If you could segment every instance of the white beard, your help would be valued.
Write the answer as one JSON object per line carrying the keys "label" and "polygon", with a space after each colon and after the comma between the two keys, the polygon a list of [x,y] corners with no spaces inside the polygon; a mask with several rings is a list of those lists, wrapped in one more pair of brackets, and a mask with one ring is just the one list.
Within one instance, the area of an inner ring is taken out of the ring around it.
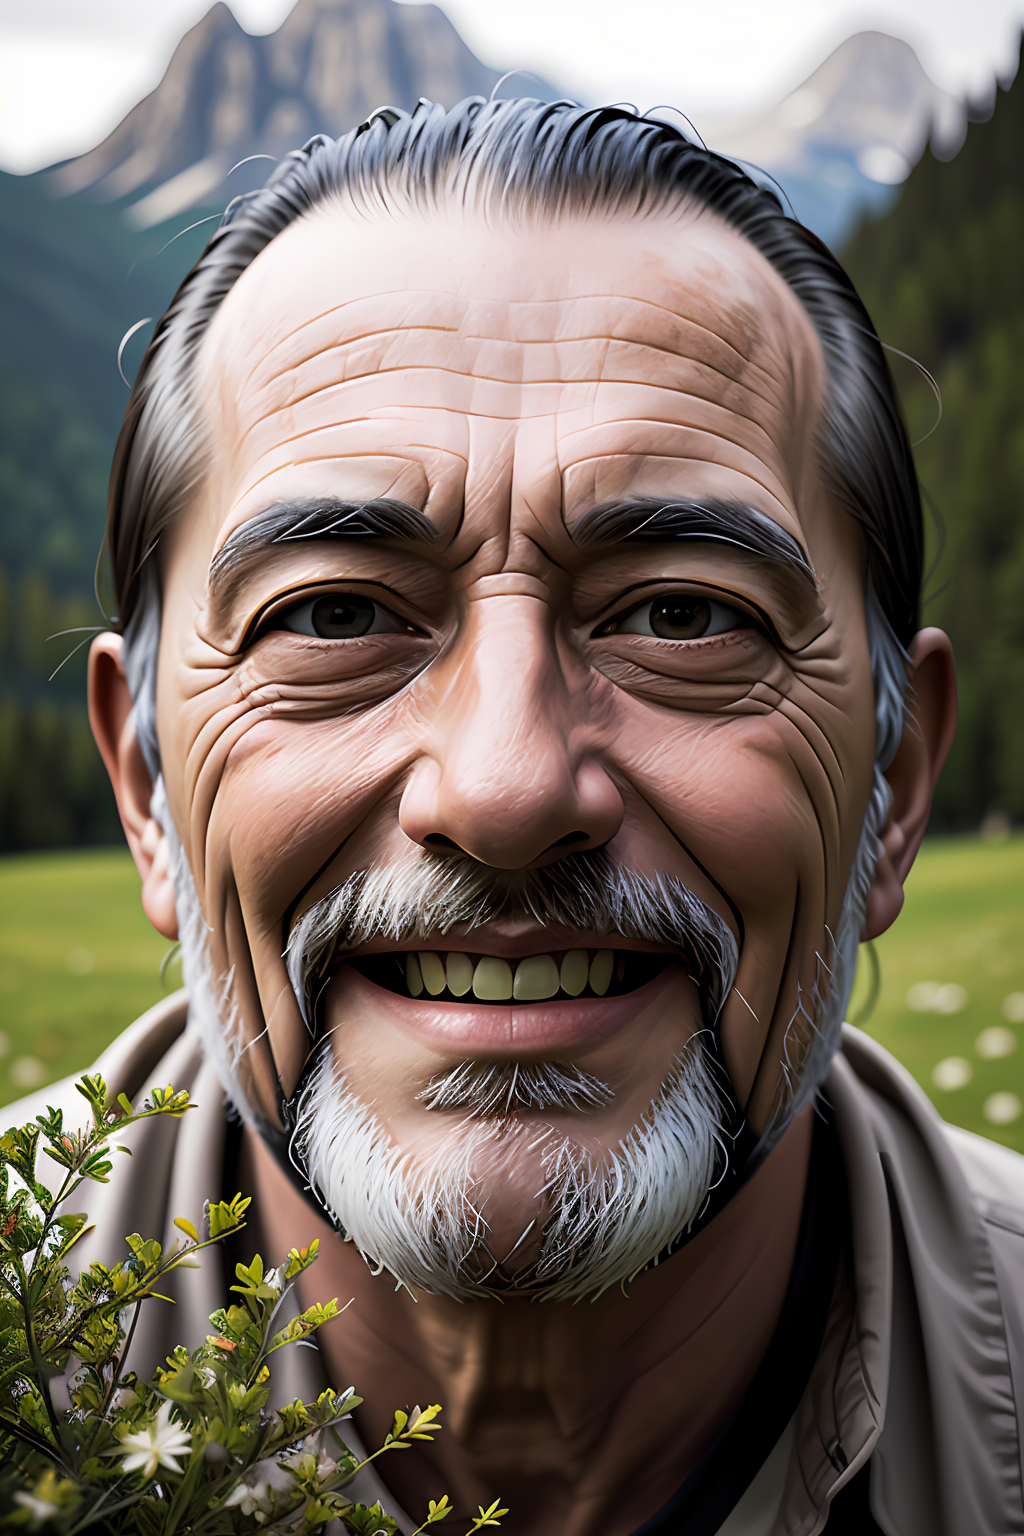
{"label": "white beard", "polygon": [[[403,1284],[462,1300],[517,1288],[555,1301],[592,1296],[632,1278],[687,1231],[727,1162],[721,1127],[723,1108],[699,1033],[679,1058],[646,1115],[621,1143],[597,1162],[575,1141],[514,1112],[494,1118],[461,1118],[422,1167],[393,1144],[377,1116],[351,1089],[327,1045],[299,1100],[294,1147],[309,1178],[335,1222],[376,1271],[386,1270]],[[537,1256],[518,1269],[505,1262],[500,1273],[487,1245],[487,1191],[519,1174],[524,1160],[532,1166],[539,1152],[544,1174],[542,1232]]]}

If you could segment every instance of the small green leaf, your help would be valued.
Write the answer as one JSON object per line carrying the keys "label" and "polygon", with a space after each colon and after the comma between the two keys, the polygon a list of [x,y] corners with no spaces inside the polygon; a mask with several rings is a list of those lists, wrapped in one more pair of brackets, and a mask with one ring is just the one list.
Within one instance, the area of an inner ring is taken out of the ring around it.
{"label": "small green leaf", "polygon": [[187,1235],[193,1242],[199,1242],[199,1235],[197,1230],[193,1224],[185,1218],[181,1217],[176,1217],[173,1224]]}
{"label": "small green leaf", "polygon": [[100,1074],[90,1075],[86,1074],[75,1083],[76,1089],[88,1102],[98,1116],[103,1113],[106,1101],[107,1091],[107,1084]]}
{"label": "small green leaf", "polygon": [[488,1525],[498,1526],[500,1519],[509,1512],[508,1508],[499,1507],[501,1501],[497,1499],[485,1510],[482,1506],[478,1506],[479,1515],[474,1520],[470,1531],[475,1532]]}
{"label": "small green leaf", "polygon": [[440,1405],[435,1404],[422,1411],[417,1405],[410,1416],[396,1412],[392,1435],[397,1441],[406,1442],[414,1440],[431,1440],[433,1435],[443,1427],[434,1421],[441,1410]]}
{"label": "small green leaf", "polygon": [[96,1182],[107,1183],[113,1166],[111,1162],[105,1159],[103,1151],[98,1151],[87,1158],[82,1164],[81,1171]]}
{"label": "small green leaf", "polygon": [[63,1129],[63,1112],[48,1105],[46,1115],[36,1115],[36,1123],[40,1126],[44,1133],[51,1137],[60,1137]]}
{"label": "small green leaf", "polygon": [[307,1248],[292,1248],[288,1255],[283,1278],[290,1281],[315,1261],[318,1255],[318,1240],[313,1240]]}

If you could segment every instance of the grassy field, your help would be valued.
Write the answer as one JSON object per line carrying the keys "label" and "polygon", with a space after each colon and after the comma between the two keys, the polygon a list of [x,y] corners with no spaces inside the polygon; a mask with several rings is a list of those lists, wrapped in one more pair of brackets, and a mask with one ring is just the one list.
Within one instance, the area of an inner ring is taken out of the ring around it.
{"label": "grassy field", "polygon": [[[877,945],[881,982],[877,1004],[865,1027],[911,1069],[946,1118],[1024,1151],[1024,1046],[1024,837],[1018,835],[999,844],[968,838],[927,842],[908,882],[906,906],[898,924]],[[168,946],[147,924],[139,904],[137,877],[127,851],[104,850],[0,859],[0,1103],[87,1065],[116,1033],[163,994],[158,969]],[[871,988],[864,953],[850,1012],[855,1018]],[[180,972],[171,965],[167,986],[179,985]]]}
{"label": "grassy field", "polygon": [[[0,1021],[5,1049],[0,1064],[0,1102],[6,1102],[37,1086],[88,1066],[105,1044],[162,995],[158,969],[169,944],[151,928],[141,909],[138,877],[126,848],[15,856],[0,860]],[[170,987],[180,985],[180,969],[172,967],[167,978]]]}
{"label": "grassy field", "polygon": [[[863,1027],[907,1066],[948,1120],[1024,1151],[1024,908],[1024,836],[1019,834],[999,843],[970,837],[925,842],[908,880],[904,910],[894,927],[876,943],[882,985],[877,1004]],[[864,947],[849,1014],[853,1021],[870,988]]]}

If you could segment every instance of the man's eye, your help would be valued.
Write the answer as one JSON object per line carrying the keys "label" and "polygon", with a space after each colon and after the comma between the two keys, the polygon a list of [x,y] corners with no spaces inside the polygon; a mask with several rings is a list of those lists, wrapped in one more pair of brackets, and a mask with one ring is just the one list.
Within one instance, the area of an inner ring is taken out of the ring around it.
{"label": "man's eye", "polygon": [[361,593],[329,593],[280,611],[272,617],[266,627],[328,640],[346,640],[370,634],[407,632],[412,628],[380,604]]}
{"label": "man's eye", "polygon": [[607,632],[638,634],[679,641],[692,640],[754,626],[750,615],[732,606],[693,594],[677,593],[667,595],[641,605],[619,621],[613,621]]}

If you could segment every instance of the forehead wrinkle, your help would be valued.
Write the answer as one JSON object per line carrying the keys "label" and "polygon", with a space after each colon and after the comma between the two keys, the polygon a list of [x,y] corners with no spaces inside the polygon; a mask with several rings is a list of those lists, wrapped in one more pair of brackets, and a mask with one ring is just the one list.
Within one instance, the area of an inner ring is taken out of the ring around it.
{"label": "forehead wrinkle", "polygon": [[[253,467],[276,451],[324,434],[334,432],[348,436],[355,430],[370,424],[381,427],[408,425],[415,416],[447,415],[463,423],[467,414],[438,404],[411,408],[408,415],[391,415],[382,407],[380,413],[339,422],[335,421],[307,429],[288,438],[276,437],[272,445],[258,453],[253,461]],[[409,449],[417,446],[436,457],[440,452],[444,458],[467,462],[466,453],[448,444],[441,447],[436,441],[417,445],[407,441],[402,447],[390,447],[386,450],[376,445],[349,452],[316,453],[309,460],[285,461],[276,468],[302,468],[305,464],[332,459],[359,459],[376,460],[405,457]],[[408,464],[420,466],[420,460],[409,457]],[[480,419],[508,420],[504,417],[484,417]]]}
{"label": "forehead wrinkle", "polygon": [[[369,380],[380,378],[395,379],[429,373],[457,380],[468,389],[479,386],[503,389],[511,386],[523,390],[547,389],[558,390],[582,388],[587,389],[616,386],[669,393],[673,397],[688,398],[714,410],[719,410],[752,422],[754,418],[715,396],[713,392],[703,393],[696,388],[646,377],[614,374],[604,370],[568,377],[556,374],[525,379],[520,376],[498,377],[432,363],[406,364],[393,368],[382,367],[357,376],[332,380],[265,410],[253,421],[242,429],[242,441],[262,426],[302,405],[362,386]],[[760,403],[770,408],[776,405],[769,397],[741,382],[728,379],[729,389],[744,391]],[[413,399],[403,405],[414,411],[450,409],[459,414],[459,407],[446,407],[437,402]],[[698,365],[702,372],[713,372],[709,365]],[[353,416],[348,420],[355,422],[361,418]],[[772,414],[783,415],[776,407]],[[471,411],[467,414],[487,414]]]}
{"label": "forehead wrinkle", "polygon": [[[296,325],[256,359],[238,387],[246,389],[263,368],[273,370],[275,357],[282,347],[306,331],[353,307],[401,297],[407,307],[413,298],[445,299],[460,306],[468,321],[476,310],[501,311],[531,319],[536,311],[550,310],[565,315],[567,324],[582,306],[608,302],[626,312],[611,316],[610,335],[598,338],[585,332],[569,336],[557,325],[544,337],[523,336],[514,325],[510,336],[499,338],[458,325],[433,324],[411,319],[338,337],[331,346],[317,346],[274,373],[274,379],[285,378],[315,358],[371,339],[424,334],[462,334],[468,340],[528,347],[553,342],[603,340],[636,345],[685,357],[678,349],[620,328],[624,320],[628,326],[633,311],[667,320],[671,328],[697,330],[735,357],[739,371],[759,366],[750,346],[741,346],[726,333],[733,328],[739,337],[763,340],[761,325],[729,327],[732,317],[728,303],[716,313],[717,327],[704,322],[692,312],[686,313],[645,296],[590,292],[547,300],[520,300],[501,297],[461,299],[443,290],[390,290],[343,301]],[[715,370],[729,378],[729,368],[719,367]],[[713,366],[707,359],[687,359]],[[685,298],[696,298],[691,290],[686,290]]]}
{"label": "forehead wrinkle", "polygon": [[[245,341],[251,365],[244,375],[272,393],[296,386],[303,371],[336,351],[361,370],[350,379],[290,397],[292,408],[327,409],[334,392],[386,373],[385,388],[420,371],[409,367],[368,369],[370,342],[389,352],[404,341],[434,348],[453,336],[471,352],[489,347],[498,353],[515,347],[528,357],[548,345],[563,365],[557,378],[515,380],[520,410],[475,412],[485,421],[534,420],[537,390],[596,387],[643,389],[650,400],[693,401],[713,423],[731,406],[712,396],[738,384],[750,406],[732,412],[747,443],[738,446],[744,455],[765,441],[771,449],[763,475],[746,477],[776,499],[764,481],[782,470],[782,480],[792,480],[794,468],[786,449],[798,428],[796,421],[784,435],[777,427],[799,384],[811,378],[804,342],[817,342],[799,303],[752,252],[757,270],[734,271],[716,250],[709,261],[698,246],[695,263],[684,233],[676,262],[671,248],[636,237],[641,266],[618,263],[611,276],[623,272],[621,291],[609,293],[600,260],[582,268],[583,279],[597,278],[586,291],[525,299],[495,293],[468,297],[445,286],[414,290],[403,285],[375,291],[376,274],[367,259],[375,256],[373,229],[352,270],[364,290],[287,324],[268,352],[251,352],[261,344],[252,323]],[[465,414],[457,404],[432,407],[389,400],[363,413],[382,431],[395,420],[406,443],[411,422],[432,408],[452,418]],[[249,313],[289,321],[280,263],[254,291]],[[646,360],[660,369],[677,358],[689,386],[613,376],[610,371],[624,351],[639,373]],[[325,428],[319,424],[281,440],[279,449],[305,441],[315,450],[309,462],[358,460],[367,452],[380,457],[384,444],[356,453],[326,451],[315,439]],[[636,423],[655,432],[709,433],[658,407]],[[564,375],[577,350],[590,347],[599,357],[598,379],[566,380]],[[253,436],[288,411],[288,405],[276,407],[244,430],[244,440],[251,453]],[[247,469],[260,468],[256,486],[287,466],[262,467],[273,448],[266,448]],[[481,393],[473,404],[490,403],[486,391],[504,381],[482,380],[476,369],[468,387]],[[334,278],[328,261],[314,261],[312,292]],[[519,283],[516,263],[493,269],[506,289]],[[425,296],[432,309],[432,324],[416,318],[416,306]],[[555,402],[554,415],[562,420],[581,405],[566,406],[564,396]],[[378,327],[366,322],[384,306],[384,319],[402,323]],[[601,326],[579,332],[602,305]],[[466,376],[434,364],[439,380]],[[582,406],[595,415],[602,403],[591,396]],[[489,335],[503,321],[514,337]],[[571,448],[581,428],[569,427],[566,440]],[[333,347],[313,345],[325,330]],[[468,281],[477,269],[466,261],[462,264]],[[419,446],[436,456],[439,442]],[[241,407],[247,415],[254,402],[230,402]],[[629,291],[640,283],[655,294]],[[348,324],[352,332],[338,340],[336,334]],[[606,424],[621,433],[620,417]],[[532,332],[542,326],[548,334],[538,339]],[[712,427],[709,436],[730,440]],[[345,428],[333,421],[325,429]]]}
{"label": "forehead wrinkle", "polygon": [[[383,455],[366,452],[348,454],[336,453],[314,456],[303,462],[310,464],[327,464],[338,461],[342,462],[357,461],[361,459],[379,462]],[[236,505],[240,504],[269,479],[291,465],[279,465],[270,469],[244,485],[236,500]],[[422,470],[423,466],[415,459],[409,458],[401,468]],[[225,529],[223,543],[239,524]],[[400,475],[396,474],[390,482],[389,489],[393,486]],[[430,491],[424,498],[425,506],[430,500]],[[219,552],[220,545],[218,545],[211,559]],[[398,454],[391,454],[386,457],[399,458]],[[453,454],[452,457],[462,457]]]}
{"label": "forehead wrinkle", "polygon": [[[399,337],[415,337],[421,335],[434,335],[449,336],[457,333],[458,328],[418,324],[385,326],[339,338],[329,345],[317,347],[281,368],[271,369],[272,354],[266,354],[258,359],[239,388],[245,390],[252,386],[259,392],[264,392],[296,375],[313,363],[372,341],[384,343]],[[263,365],[267,366],[267,379],[261,383],[256,377]],[[357,379],[365,375],[353,374],[352,378]]]}
{"label": "forehead wrinkle", "polygon": [[[683,401],[688,400],[709,411],[739,421],[777,448],[770,430],[752,415],[689,388],[650,380],[613,376],[581,379],[549,378],[523,380],[487,378],[431,364],[420,367],[405,364],[401,369],[377,371],[372,377],[397,378],[431,373],[454,380],[473,395],[480,389],[515,389],[517,398],[511,401],[507,411],[481,410],[475,402],[463,406],[418,398],[399,403],[396,422],[439,412],[458,417],[466,415],[485,420],[504,421],[527,420],[557,412],[563,414],[596,407],[595,392],[613,387],[633,388]],[[395,400],[383,400],[379,406],[370,405],[359,414],[340,421],[329,421],[275,438],[275,446],[288,446],[320,432],[355,427],[366,421],[376,422],[391,419],[387,413],[396,410]],[[240,444],[301,403],[338,395],[367,382],[362,378],[331,382],[303,397],[267,412],[240,432]],[[541,401],[535,410],[516,409],[523,395],[541,390],[559,392],[579,389],[591,391],[589,399],[576,404],[555,401],[550,407]],[[594,424],[615,425],[629,420],[708,433],[712,430],[670,416],[652,415],[628,418],[617,415],[575,430],[591,430]],[[784,419],[778,410],[773,414]]]}
{"label": "forehead wrinkle", "polygon": [[[568,427],[559,434],[559,442],[569,446],[575,440],[599,431],[631,429],[638,433],[647,428],[659,428],[659,436],[666,432],[684,434],[686,438],[706,439],[710,442],[729,445],[746,456],[758,458],[756,451],[732,436],[718,432],[710,426],[697,425],[690,421],[682,421],[678,418],[645,415],[645,416],[620,416],[606,420],[598,418],[579,426]],[[603,457],[620,456],[630,451],[622,448],[613,448],[606,456],[599,453],[585,453],[582,458],[567,460],[565,466],[595,462]],[[747,418],[743,418],[744,424],[777,451],[778,446],[766,430]],[[639,447],[633,452],[641,458],[651,457],[653,450],[649,447]],[[788,465],[775,466],[759,461],[765,469],[788,469]],[[662,456],[677,457],[674,452]],[[683,457],[692,458],[693,454],[687,453]],[[711,458],[708,462],[719,462]]]}
{"label": "forehead wrinkle", "polygon": [[[562,453],[563,445],[571,442],[572,438],[596,430],[593,425],[563,433],[557,431],[556,418],[555,450],[552,468],[559,486],[558,494],[553,498],[560,510],[560,518],[565,519],[564,493],[561,489],[566,471],[593,463],[600,464],[606,455],[595,453],[576,458]],[[734,471],[751,484],[759,487],[774,506],[787,516],[794,516],[783,497],[793,489],[781,476],[775,488],[762,477],[752,473],[750,467],[733,466]],[[686,434],[688,438],[709,439],[712,443],[723,441],[716,434],[688,425],[681,425],[675,421],[663,422],[641,417],[632,422],[618,417],[612,425],[626,427],[633,425],[639,428],[653,426],[666,427]],[[292,462],[272,465],[246,482],[237,499],[239,503],[249,497],[263,484],[292,467]],[[365,458],[373,459],[380,456],[369,452],[311,454],[303,463],[308,465],[356,461]],[[666,455],[662,449],[658,457],[678,457],[682,470],[689,461],[715,466],[719,461],[712,452],[703,457],[691,451],[685,454]],[[456,460],[463,466],[463,485],[470,475],[470,461],[467,455],[450,450],[446,456]],[[765,466],[752,449],[742,448],[741,452],[751,466]],[[336,426],[327,426],[303,435],[305,439],[337,430]],[[256,459],[252,467],[256,471],[261,461],[281,447],[279,442]],[[410,457],[402,467],[425,468],[419,461]],[[434,490],[429,487],[423,510],[429,512]],[[642,462],[649,454],[646,450],[638,449],[635,456]],[[477,419],[504,421],[510,418],[484,417],[477,412]],[[428,452],[436,453],[436,445],[425,445]],[[620,458],[623,454],[618,449],[613,456]],[[496,465],[492,473],[497,473],[501,467]],[[518,415],[515,420],[525,419]]]}
{"label": "forehead wrinkle", "polygon": [[[633,424],[639,429],[655,426],[686,435],[688,452],[660,455],[679,459],[681,466],[693,462],[726,469],[761,487],[771,500],[787,511],[785,497],[793,494],[786,466],[766,465],[753,448],[710,430],[674,421],[665,422],[650,418],[639,418]],[[329,424],[286,439],[276,441],[264,452],[256,455],[251,466],[254,473],[237,499],[241,500],[270,478],[296,467],[294,460],[266,463],[283,450],[300,443],[309,443],[338,431],[338,424]],[[337,453],[325,450],[304,457],[298,467],[376,456],[369,452]],[[499,416],[477,411],[472,414],[475,421],[500,423],[542,421],[550,414],[546,411]],[[575,438],[590,432],[629,426],[630,422],[617,417],[614,422],[593,424],[562,434],[561,441],[567,444]],[[594,453],[577,458],[565,457],[559,452],[557,462],[560,476],[569,468],[600,461],[608,455]],[[741,463],[725,464],[715,451],[715,446],[725,443],[741,456]],[[470,461],[462,454],[452,454],[465,465],[468,474]],[[773,472],[777,488],[773,488],[763,476]],[[637,449],[637,456],[641,460],[648,456],[649,451]],[[695,451],[702,444],[710,445],[705,453]],[[501,470],[496,465],[493,474]]]}
{"label": "forehead wrinkle", "polygon": [[[706,293],[719,295],[718,341],[729,346],[722,329],[747,333],[750,314],[762,320],[754,329],[762,333],[769,308],[777,331],[780,309],[785,309],[791,322],[801,306],[782,286],[767,262],[723,221],[713,217],[661,220],[634,232],[633,223],[620,217],[597,219],[547,217],[528,239],[514,229],[508,237],[488,225],[483,231],[473,211],[442,206],[428,216],[413,210],[399,210],[404,227],[424,232],[424,261],[447,257],[453,215],[467,231],[471,251],[481,242],[517,240],[527,253],[535,241],[561,240],[568,224],[577,244],[580,234],[595,228],[599,252],[606,233],[613,259],[621,254],[624,230],[645,258],[643,275],[648,287],[654,286],[660,297],[645,302],[662,310],[678,324],[681,308],[709,310]],[[291,253],[293,240],[309,241],[310,233],[323,254],[314,265],[319,282],[329,281],[340,266],[343,278],[362,286],[364,292],[326,307],[321,313],[330,316],[380,295],[366,286],[376,281],[376,272],[367,268],[377,250],[384,267],[395,254],[394,219],[353,219],[352,211],[338,205],[304,216],[261,254],[237,286],[246,292],[255,277],[253,300],[277,301],[281,241]],[[528,301],[535,310],[565,305],[565,294],[557,293],[548,298]],[[728,261],[728,248],[742,245],[748,259],[741,271]],[[635,295],[608,294],[602,285],[598,298],[615,303],[644,302]],[[290,337],[317,323],[317,317],[308,317],[285,333]],[[409,286],[404,283],[385,291],[389,298],[400,293],[408,302]],[[680,277],[681,264],[696,278],[697,292]],[[492,294],[472,302],[492,305],[510,302]],[[333,267],[327,259],[340,242],[339,235],[347,239]],[[450,285],[432,292],[452,301]],[[710,249],[700,230],[711,229]],[[659,302],[662,292],[670,296],[667,304]],[[583,240],[583,255],[592,248]],[[515,281],[517,267],[513,264],[511,281]]]}
{"label": "forehead wrinkle", "polygon": [[[334,316],[361,305],[371,305],[401,297],[406,308],[419,299],[441,300],[459,309],[464,317],[461,324],[428,324],[403,318],[387,329],[414,329],[461,332],[469,336],[476,334],[469,326],[475,311],[502,312],[521,317],[526,321],[546,319],[548,310],[568,318],[589,305],[613,305],[625,312],[623,318],[628,320],[632,311],[666,318],[672,326],[687,325],[704,332],[745,361],[746,353],[717,328],[689,313],[646,295],[591,289],[545,299],[512,297],[498,293],[488,296],[458,295],[446,289],[405,289],[374,290],[343,301],[301,321],[280,337],[256,361],[270,364],[281,347]],[[546,337],[531,337],[513,328],[511,337],[525,343]],[[727,308],[715,311],[716,319],[729,319]],[[374,330],[364,333],[354,332],[343,340],[358,339],[361,334],[372,335]],[[546,335],[558,335],[560,329],[545,327]],[[747,326],[736,328],[739,335],[747,336]],[[692,289],[684,289],[687,297],[696,298]]]}
{"label": "forehead wrinkle", "polygon": [[[742,475],[744,479],[760,488],[774,505],[789,517],[794,515],[776,491],[763,480],[741,469],[733,471]],[[560,462],[560,471],[563,476],[567,470],[603,462],[606,456],[599,454],[592,454],[579,458]],[[693,455],[680,456],[681,467],[685,467],[686,463],[693,461]],[[642,450],[638,450],[636,456],[642,462],[647,456]],[[715,465],[717,461],[701,459],[697,462]],[[666,494],[663,499],[668,501],[672,498]],[[785,533],[790,530],[784,528]]]}
{"label": "forehead wrinkle", "polygon": [[[708,405],[729,408],[694,389],[682,392],[677,384],[610,376],[607,371],[607,359],[635,350],[637,373],[641,373],[644,355],[677,361],[691,372],[724,381],[727,394],[741,388],[778,416],[778,407],[770,389],[773,383],[792,398],[794,387],[793,358],[788,355],[782,367],[765,365],[758,355],[766,350],[760,346],[744,355],[724,342],[741,366],[736,372],[707,357],[695,357],[664,339],[600,334],[557,335],[539,340],[487,336],[475,332],[465,340],[500,351],[514,349],[520,353],[546,345],[569,359],[576,348],[600,349],[604,363],[596,369],[596,382],[626,384],[644,383],[651,388],[666,388],[707,400]],[[420,365],[405,363],[393,368],[379,366],[364,358],[358,360],[358,371],[300,395],[289,391],[283,404],[262,410],[257,421],[243,429],[244,433],[292,407],[353,384],[357,386],[380,375],[400,375],[430,368],[460,378],[468,376],[466,367],[453,370],[434,360]],[[443,327],[414,326],[365,332],[307,356],[266,380],[259,393],[272,395],[285,389],[286,382],[334,352],[341,354],[367,340],[377,338],[384,344],[419,335],[446,335],[452,333]],[[516,370],[514,378],[492,381],[555,385],[584,379],[565,380],[566,368],[560,369],[560,377],[522,380],[522,369]],[[691,326],[697,323],[659,306],[659,312],[673,315],[676,322]],[[234,403],[236,417],[250,414],[236,395]],[[471,376],[480,380],[479,357],[471,358]],[[268,359],[257,360],[253,373]],[[251,402],[253,412],[259,409],[259,400]],[[722,340],[717,332],[706,331],[718,341]]]}
{"label": "forehead wrinkle", "polygon": [[[239,381],[241,388],[246,388],[261,366],[272,367],[277,353],[308,330],[358,306],[398,297],[408,300],[416,296],[411,290],[397,289],[358,295],[328,306],[325,310],[301,320],[278,337],[266,351],[260,351],[246,376]],[[458,329],[453,325],[416,323],[413,327],[401,322],[394,329],[415,329],[443,332]],[[232,292],[236,292],[246,276],[244,272]],[[355,332],[348,340],[361,340],[361,333]],[[317,347],[306,356],[314,356],[323,349]],[[372,330],[365,333],[367,339],[376,333]],[[436,296],[443,296],[443,290],[438,290]],[[297,361],[299,366],[305,359],[301,358]]]}
{"label": "forehead wrinkle", "polygon": [[[624,379],[602,374],[597,383],[603,385],[638,385],[645,389],[668,392],[673,398],[691,401],[713,412],[720,412],[742,421],[775,446],[771,430],[748,409],[741,409],[738,396],[747,395],[763,407],[774,421],[786,422],[786,413],[770,392],[755,388],[746,378],[735,378],[716,369],[710,363],[687,360],[696,371],[696,377],[683,382],[664,382],[647,379],[642,380]],[[697,388],[709,373],[712,377],[707,393]],[[722,381],[716,398],[715,379]],[[662,420],[652,415],[651,421]]]}
{"label": "forehead wrinkle", "polygon": [[[556,401],[550,406],[541,400],[535,409],[522,410],[522,402],[512,402],[507,410],[482,410],[477,403],[473,407],[445,406],[439,402],[409,401],[400,415],[389,415],[395,408],[392,401],[338,421],[322,421],[291,433],[275,433],[272,447],[257,450],[259,457],[325,432],[346,432],[371,422],[379,426],[388,421],[405,424],[423,416],[470,416],[478,421],[532,421],[556,413],[562,418],[590,409],[592,419],[583,427],[568,428],[564,436],[627,424],[679,427],[680,432],[696,432],[734,442],[736,437],[688,419],[651,412],[642,416],[603,415],[597,411],[597,398],[592,397],[572,404]],[[567,387],[640,387],[696,404],[709,413],[739,422],[745,430],[778,449],[770,429],[754,418],[690,390],[673,389],[669,384],[639,384],[633,379],[608,378],[595,381],[576,379],[539,379],[514,386],[519,393],[537,390],[561,390]],[[239,439],[244,444],[278,417],[289,415],[290,407],[284,406],[248,426]],[[492,381],[497,389],[508,387],[507,381],[470,380],[474,385]],[[404,444],[404,447],[431,447],[435,453],[439,444]],[[332,386],[313,395],[329,395]]]}
{"label": "forehead wrinkle", "polygon": [[[634,349],[641,355],[648,353],[679,361],[737,383],[749,369],[772,379],[772,371],[761,363],[753,351],[743,353],[710,327],[704,326],[690,317],[672,314],[677,326],[700,330],[736,358],[737,369],[733,371],[705,355],[695,356],[684,347],[653,335],[623,332],[613,325],[603,330],[578,330],[569,334],[557,328],[545,336],[506,335],[419,323],[392,325],[337,338],[330,344],[319,346],[271,373],[269,367],[272,359],[269,354],[258,360],[241,387],[246,388],[264,363],[268,368],[267,381],[258,387],[262,391],[284,382],[310,365],[369,341],[391,342],[403,338],[414,339],[422,335],[456,336],[468,346],[523,350],[547,347],[557,350],[592,347],[605,351]],[[392,370],[375,367],[365,373],[351,374],[352,380]]]}
{"label": "forehead wrinkle", "polygon": [[[268,380],[260,395],[286,394],[282,403],[263,406],[260,399],[252,401],[251,411],[260,415],[243,429],[245,433],[285,411],[322,396],[362,386],[378,377],[399,378],[433,370],[440,376],[500,385],[515,384],[525,387],[594,384],[634,385],[689,395],[719,409],[733,409],[728,400],[739,392],[747,394],[777,417],[781,414],[772,386],[793,398],[794,382],[792,366],[770,367],[750,358],[740,377],[707,358],[695,358],[680,349],[643,340],[587,335],[525,343],[504,338],[473,338],[496,353],[508,351],[517,356],[544,346],[556,353],[559,366],[557,375],[523,378],[523,368],[510,369],[504,376],[484,371],[478,351],[461,366],[452,366],[441,359],[401,363],[391,367],[360,358],[358,369],[300,394],[284,389],[286,381],[335,352],[344,353],[347,343],[310,356],[304,363]],[[687,382],[651,378],[644,370],[645,359],[680,363],[680,372],[691,375]],[[634,365],[612,375],[609,366],[628,360]],[[571,365],[578,350],[585,365],[574,374]],[[696,389],[693,377],[710,380],[707,392]],[[235,398],[235,412],[244,418],[246,403]],[[723,399],[714,399],[716,381],[721,381]],[[398,332],[382,332],[381,337],[393,338]]]}
{"label": "forehead wrinkle", "polygon": [[[659,328],[656,323],[648,329],[638,325],[635,333],[621,327],[635,319],[634,311],[644,320],[649,312],[659,319],[666,319],[670,330],[685,329],[700,332],[718,346],[733,354],[741,368],[749,366],[753,359],[724,335],[721,329],[705,323],[694,316],[642,296],[605,295],[586,293],[548,302],[566,314],[565,322],[542,336],[523,335],[513,330],[509,336],[496,337],[485,331],[461,330],[467,339],[503,343],[527,347],[552,343],[559,344],[594,341],[630,345],[689,358],[689,354],[656,338]],[[589,303],[611,303],[621,305],[625,314],[607,317],[611,322],[600,331],[583,329],[567,333],[563,326]],[[536,306],[532,301],[496,300],[487,302],[487,309],[505,308],[514,313],[527,313]],[[727,318],[723,310],[721,319]]]}

